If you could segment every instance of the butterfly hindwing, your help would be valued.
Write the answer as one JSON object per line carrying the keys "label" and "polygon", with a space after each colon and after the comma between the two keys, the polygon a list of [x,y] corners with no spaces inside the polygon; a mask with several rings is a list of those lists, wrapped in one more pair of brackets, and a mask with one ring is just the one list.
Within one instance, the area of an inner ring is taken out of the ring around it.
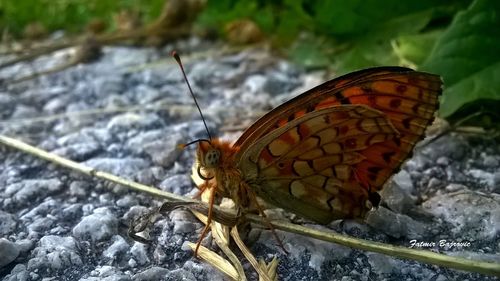
{"label": "butterfly hindwing", "polygon": [[264,136],[243,154],[244,161],[240,162],[240,170],[247,171],[245,180],[260,197],[279,206],[316,221],[327,222],[335,218],[361,216],[364,212],[365,201],[368,197],[368,190],[357,182],[352,168],[355,164],[363,162],[366,158],[359,152],[373,145],[396,137],[398,132],[381,112],[362,105],[344,105],[315,111],[296,119]]}

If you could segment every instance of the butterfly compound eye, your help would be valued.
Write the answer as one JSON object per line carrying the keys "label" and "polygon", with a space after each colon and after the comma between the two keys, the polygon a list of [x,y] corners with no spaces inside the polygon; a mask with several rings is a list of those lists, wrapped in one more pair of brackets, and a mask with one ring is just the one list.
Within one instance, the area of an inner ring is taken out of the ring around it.
{"label": "butterfly compound eye", "polygon": [[207,152],[205,155],[204,163],[207,167],[211,168],[216,167],[219,163],[220,155],[220,151],[215,149],[212,149],[208,151]]}

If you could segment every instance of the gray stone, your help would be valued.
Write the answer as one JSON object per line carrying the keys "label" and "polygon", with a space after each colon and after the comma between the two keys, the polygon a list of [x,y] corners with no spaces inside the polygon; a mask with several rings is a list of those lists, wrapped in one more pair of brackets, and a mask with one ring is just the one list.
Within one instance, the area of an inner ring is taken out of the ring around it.
{"label": "gray stone", "polygon": [[112,238],[113,243],[103,252],[103,256],[104,256],[110,259],[117,259],[119,255],[120,255],[126,252],[130,247],[126,241],[125,242],[124,238],[118,235],[114,235]]}
{"label": "gray stone", "polygon": [[416,198],[410,194],[414,188],[413,183],[408,172],[402,170],[392,178],[392,179],[384,188],[380,193],[383,200],[391,210],[401,213],[406,211],[414,207]]}
{"label": "gray stone", "polygon": [[132,246],[130,250],[130,252],[135,259],[135,260],[139,265],[143,265],[150,262],[150,261],[147,250],[148,245],[143,244],[138,242],[135,242]]}
{"label": "gray stone", "polygon": [[[152,267],[147,269],[134,275],[131,280],[138,281],[161,280],[165,280],[165,276],[169,275],[170,270],[161,267],[155,266]],[[183,279],[178,279],[181,280],[185,280]]]}
{"label": "gray stone", "polygon": [[263,91],[263,89],[267,82],[267,77],[263,75],[257,74],[258,75],[253,75],[246,78],[244,83],[243,85],[243,89],[247,92],[253,94],[259,93]]}
{"label": "gray stone", "polygon": [[428,230],[428,226],[421,222],[417,221],[406,215],[395,213],[383,207],[380,207],[375,210],[368,212],[366,219],[366,223],[376,229],[393,237],[398,238],[418,239],[422,238],[426,234]]}
{"label": "gray stone", "polygon": [[0,210],[0,236],[7,236],[13,232],[16,228],[17,224],[17,221],[14,215]]}
{"label": "gray stone", "polygon": [[88,191],[90,191],[91,187],[89,183],[85,181],[72,181],[69,188],[70,195],[80,197],[84,197],[86,196]]}
{"label": "gray stone", "polygon": [[5,194],[12,198],[17,202],[26,205],[31,204],[33,200],[37,199],[39,197],[48,195],[61,190],[63,186],[62,182],[58,179],[42,179],[34,180],[28,179],[20,182],[8,185],[5,191]]}
{"label": "gray stone", "polygon": [[495,183],[494,174],[483,170],[477,169],[471,169],[465,172],[466,176],[474,177],[476,181],[482,184],[485,184],[489,190],[493,190],[495,185]]}
{"label": "gray stone", "polygon": [[189,175],[174,175],[169,177],[164,180],[159,184],[159,188],[166,191],[177,194],[185,194],[189,192],[194,186]]}
{"label": "gray stone", "polygon": [[463,239],[474,239],[493,240],[500,232],[500,195],[494,194],[488,195],[468,190],[461,190],[453,193],[438,194],[422,204],[426,211],[434,215],[442,218],[453,226],[451,233],[458,235]]}
{"label": "gray stone", "polygon": [[368,261],[373,271],[374,270],[380,276],[388,275],[392,273],[394,271],[400,271],[397,269],[403,266],[402,262],[386,255],[375,253],[368,253],[367,256],[368,257]]}
{"label": "gray stone", "polygon": [[73,237],[64,237],[49,235],[41,238],[37,247],[33,250],[34,257],[29,260],[28,265],[28,270],[33,271],[44,268],[49,268],[52,270],[56,271],[73,266],[81,266],[83,263],[81,257],[78,255],[77,244]]}
{"label": "gray stone", "polygon": [[130,276],[129,275],[124,273],[119,269],[113,266],[103,265],[104,266],[99,266],[94,269],[90,274],[91,274],[91,276],[84,278],[79,279],[79,281],[128,281],[132,280]]}
{"label": "gray stone", "polygon": [[499,161],[495,156],[489,155],[484,155],[483,153],[483,165],[487,167],[496,168],[500,167],[499,166]]}
{"label": "gray stone", "polygon": [[197,228],[197,226],[195,223],[187,221],[178,221],[174,224],[173,233],[175,234],[194,233],[194,232]]}
{"label": "gray stone", "polygon": [[11,116],[11,118],[15,118],[13,119],[20,118],[30,118],[35,117],[39,114],[36,108],[33,107],[20,104],[18,104],[15,109]]}
{"label": "gray stone", "polygon": [[133,177],[137,172],[137,171],[145,168],[148,166],[148,162],[140,158],[121,158],[123,159],[115,158],[94,158],[96,159],[91,159],[84,162],[84,165],[94,168],[101,171],[105,171],[118,176],[127,177]]}
{"label": "gray stone", "polygon": [[156,130],[141,134],[138,135],[127,142],[127,146],[138,154],[143,151],[147,153],[155,164],[165,167],[171,166],[183,150],[179,149],[178,145],[186,139],[185,136],[179,133],[174,133],[163,130]]}
{"label": "gray stone", "polygon": [[20,252],[19,247],[14,243],[4,238],[0,238],[0,268],[10,263],[15,260],[18,256]]}
{"label": "gray stone", "polygon": [[135,113],[123,113],[125,114],[118,115],[114,117],[108,122],[107,129],[113,132],[119,132],[126,131],[132,129],[143,129],[160,126],[162,124],[162,120],[155,114],[140,115]]}
{"label": "gray stone", "polygon": [[500,171],[496,172],[495,171],[493,178],[494,184],[492,192],[494,192],[498,194],[500,194]]}
{"label": "gray stone", "polygon": [[26,281],[30,280],[29,276],[29,272],[27,270],[25,265],[23,264],[17,264],[12,270],[9,275],[5,276],[4,281]]}
{"label": "gray stone", "polygon": [[94,210],[94,213],[90,215],[85,217],[74,227],[72,232],[75,237],[85,240],[89,238],[94,242],[106,240],[108,239],[117,233],[118,221],[116,217],[106,208],[99,208]]}

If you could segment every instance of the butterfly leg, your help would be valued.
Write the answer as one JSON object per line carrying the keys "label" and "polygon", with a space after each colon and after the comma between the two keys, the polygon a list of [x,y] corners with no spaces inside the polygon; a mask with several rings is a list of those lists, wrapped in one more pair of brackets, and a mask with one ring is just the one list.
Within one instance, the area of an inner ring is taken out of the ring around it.
{"label": "butterfly leg", "polygon": [[199,189],[197,193],[192,197],[194,199],[198,199],[198,201],[205,190],[206,190],[208,186],[208,182],[205,182],[205,183],[199,186],[198,189]]}
{"label": "butterfly leg", "polygon": [[256,203],[255,204],[259,212],[262,216],[267,225],[270,229],[273,235],[277,241],[279,246],[283,250],[285,254],[289,254],[287,250],[285,248],[281,240],[277,234],[274,227],[270,222],[266,215],[265,214],[263,209],[258,202],[256,195],[251,188],[247,185],[243,183],[242,184],[246,191],[251,197],[251,200]]}
{"label": "butterfly leg", "polygon": [[[208,204],[209,206],[207,218],[207,222],[197,242],[196,247],[194,252],[194,256],[197,257],[197,253],[203,239],[210,229],[211,226],[213,209],[215,195],[216,193],[216,189],[214,188],[208,188],[209,194],[209,200]],[[204,185],[203,190],[207,189],[208,185]]]}

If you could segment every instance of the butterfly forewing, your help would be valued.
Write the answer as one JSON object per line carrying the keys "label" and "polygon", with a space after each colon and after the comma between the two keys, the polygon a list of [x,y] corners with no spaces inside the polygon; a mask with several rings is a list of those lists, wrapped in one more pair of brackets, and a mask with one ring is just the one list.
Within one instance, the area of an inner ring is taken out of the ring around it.
{"label": "butterfly forewing", "polygon": [[235,145],[240,151],[237,156],[239,168],[243,176],[261,197],[279,206],[304,216],[324,223],[336,218],[362,216],[369,191],[380,190],[387,179],[396,171],[411,152],[416,142],[423,138],[425,129],[432,120],[438,105],[438,97],[441,92],[441,81],[438,76],[397,67],[382,67],[355,72],[327,82],[310,90],[272,110],[244,132]]}
{"label": "butterfly forewing", "polygon": [[[259,196],[303,216],[322,222],[327,222],[335,218],[360,216],[363,212],[364,201],[368,198],[368,190],[354,180],[352,167],[366,158],[358,152],[374,144],[396,137],[398,133],[382,112],[375,110],[363,105],[342,105],[312,112],[292,121],[260,139],[243,154],[239,169],[247,172],[245,181],[249,183]],[[306,210],[302,205],[309,205]],[[279,200],[284,200],[285,206]]]}

